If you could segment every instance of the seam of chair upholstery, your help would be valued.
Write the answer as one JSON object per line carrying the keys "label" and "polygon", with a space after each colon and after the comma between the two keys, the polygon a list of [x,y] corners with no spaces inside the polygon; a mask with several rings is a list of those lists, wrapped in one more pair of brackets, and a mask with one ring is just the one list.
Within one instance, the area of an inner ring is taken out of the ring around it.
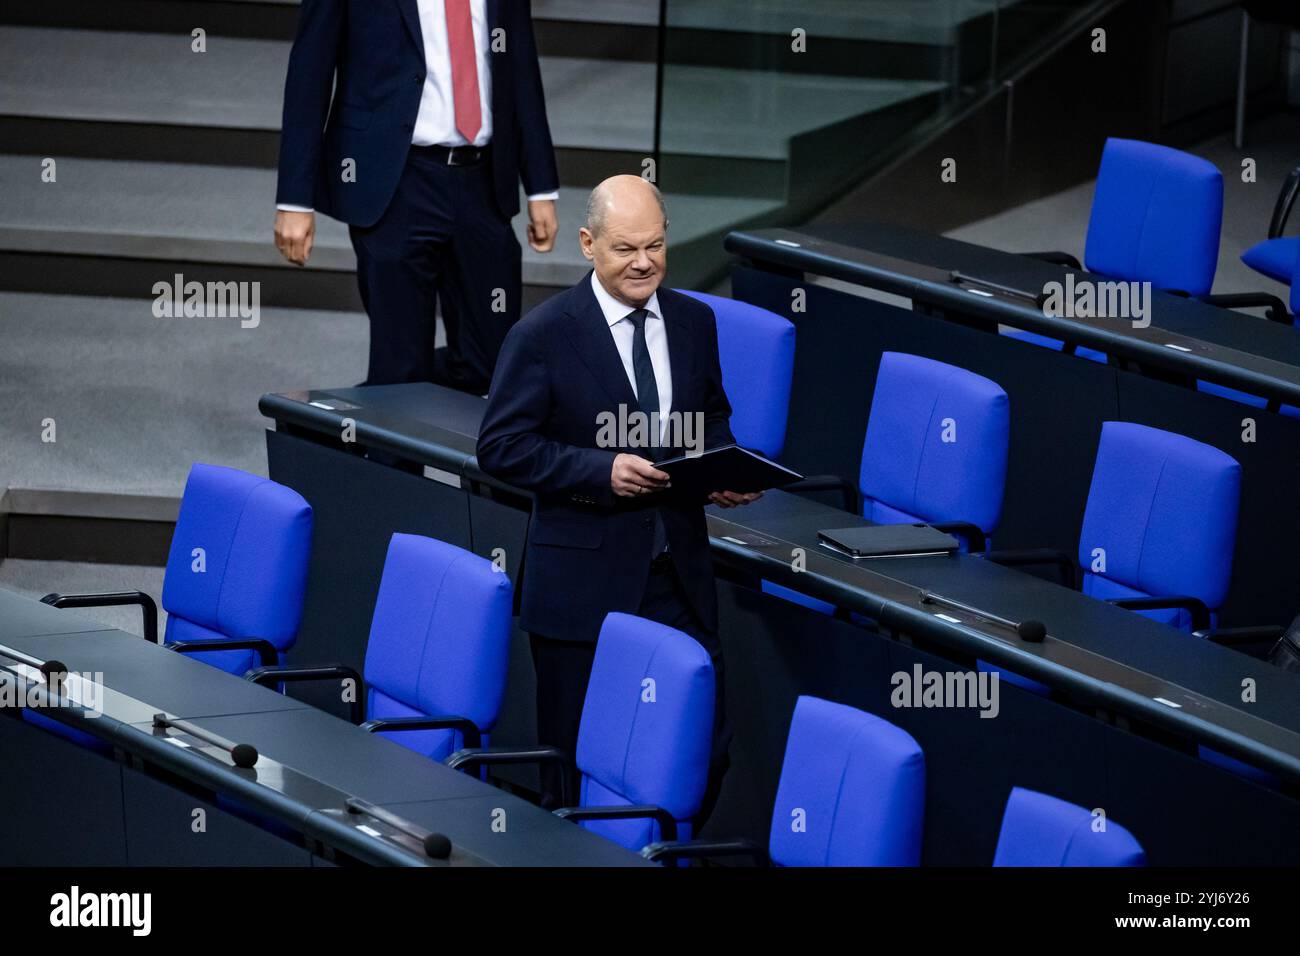
{"label": "seam of chair upholstery", "polygon": [[929,437],[937,410],[944,393],[957,370],[950,367],[936,392],[930,413],[928,417],[916,470],[914,474],[913,488],[910,506],[904,510],[912,514],[921,516],[921,510],[917,506],[917,495],[921,480],[921,473]]}
{"label": "seam of chair upholstery", "polygon": [[1130,267],[1130,275],[1138,275],[1143,253],[1145,232],[1151,217],[1151,205],[1154,194],[1165,174],[1163,170],[1158,170],[1152,180],[1144,203],[1142,220],[1134,247],[1133,261]]}
{"label": "seam of chair upholstery", "polygon": [[1135,577],[1134,586],[1140,590],[1146,590],[1142,574],[1145,551],[1145,543],[1150,529],[1152,517],[1163,477],[1169,458],[1167,453],[1162,459],[1145,520],[1143,526],[1142,538],[1139,544],[1138,555],[1138,562]]}
{"label": "seam of chair upholstery", "polygon": [[231,536],[231,542],[224,562],[214,610],[216,629],[223,629],[222,616],[222,602],[229,564],[235,550],[235,542],[247,510],[248,504],[253,494],[264,486],[271,483],[268,479],[260,479],[249,488],[241,505],[239,515],[235,522],[234,529]]}
{"label": "seam of chair upholstery", "polygon": [[[624,746],[625,750],[622,769],[620,775],[620,782],[624,791],[632,789],[627,784],[628,764],[632,747],[632,743],[640,713],[641,698],[638,694],[636,705],[633,712],[632,722],[625,739]],[[647,658],[643,671],[643,679],[650,676],[650,671],[654,660],[667,637],[663,636],[656,643]],[[623,792],[624,798],[630,801],[634,799],[628,792]],[[656,686],[656,696],[659,691]]]}
{"label": "seam of chair upholstery", "polygon": [[853,752],[852,746],[867,730],[865,724],[858,727],[851,738],[844,745],[841,769],[834,802],[832,808],[827,840],[824,847],[823,860],[823,866],[830,866],[829,858],[834,839],[834,832],[838,817],[838,810],[842,797],[847,771]]}
{"label": "seam of chair upholstery", "polygon": [[427,658],[433,637],[430,632],[444,585],[447,577],[454,566],[465,559],[466,555],[457,555],[445,565],[439,579],[430,604],[427,618],[423,629],[425,638],[421,652],[419,667],[417,671],[414,696],[417,702],[407,705],[420,710],[419,698],[422,685],[422,678]]}

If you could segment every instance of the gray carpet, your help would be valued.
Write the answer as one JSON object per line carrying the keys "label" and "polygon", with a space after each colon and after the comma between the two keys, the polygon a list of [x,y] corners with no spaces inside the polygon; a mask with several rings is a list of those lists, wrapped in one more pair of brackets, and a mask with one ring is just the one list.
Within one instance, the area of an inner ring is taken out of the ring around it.
{"label": "gray carpet", "polygon": [[[263,431],[268,423],[256,410],[259,396],[271,390],[351,385],[364,378],[368,333],[364,315],[265,308],[258,328],[242,329],[238,319],[155,319],[151,301],[0,293],[0,448],[0,487],[35,488],[179,496],[190,463],[201,460],[265,474]],[[56,442],[42,442],[42,421],[55,420]]]}

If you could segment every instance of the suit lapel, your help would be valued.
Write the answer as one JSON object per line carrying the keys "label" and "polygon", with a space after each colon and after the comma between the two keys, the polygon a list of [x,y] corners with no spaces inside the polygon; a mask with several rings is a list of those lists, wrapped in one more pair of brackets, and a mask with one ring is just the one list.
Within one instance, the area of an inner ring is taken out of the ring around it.
{"label": "suit lapel", "polygon": [[395,0],[408,29],[411,34],[423,58],[424,52],[424,47],[419,19],[418,0]]}
{"label": "suit lapel", "polygon": [[687,394],[688,385],[694,378],[690,375],[691,355],[688,325],[679,316],[677,310],[673,307],[669,296],[661,289],[659,293],[659,303],[665,325],[672,380],[672,410],[678,410],[689,407],[690,401]]}
{"label": "suit lapel", "polygon": [[638,407],[636,398],[608,324],[591,288],[591,273],[574,288],[573,299],[567,310],[572,321],[565,324],[565,330],[578,356],[613,402],[627,405],[630,410]]}

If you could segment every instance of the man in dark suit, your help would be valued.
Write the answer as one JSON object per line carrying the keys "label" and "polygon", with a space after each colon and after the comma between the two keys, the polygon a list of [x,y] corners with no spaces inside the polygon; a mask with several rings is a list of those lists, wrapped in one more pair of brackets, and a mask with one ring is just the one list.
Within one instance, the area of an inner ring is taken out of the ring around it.
{"label": "man in dark suit", "polygon": [[[478,463],[488,474],[535,493],[523,571],[520,625],[530,633],[537,679],[539,741],[573,754],[596,642],[604,617],[613,610],[636,614],[682,630],[697,640],[713,658],[718,688],[710,782],[700,820],[713,805],[727,761],[717,603],[703,502],[671,491],[667,475],[651,463],[679,453],[684,435],[703,436],[695,450],[734,443],[729,424],[731,410],[722,385],[715,319],[707,305],[661,286],[666,266],[666,214],[657,188],[636,176],[617,176],[594,189],[579,240],[595,270],[575,286],[531,311],[508,335],[493,381],[478,443]],[[630,428],[611,441],[610,420],[630,420],[629,409],[652,423],[641,445]],[[726,507],[747,503],[759,496],[719,490],[709,500]],[[546,776],[542,787],[553,802],[559,798],[556,776]],[[689,416],[699,427],[677,427]]]}
{"label": "man in dark suit", "polygon": [[[304,0],[286,78],[277,198],[276,245],[289,261],[305,265],[313,245],[316,209],[347,223],[357,257],[360,292],[371,322],[368,385],[427,380],[481,394],[487,389],[502,340],[520,315],[521,251],[509,221],[519,210],[519,181],[528,194],[529,244],[542,253],[554,246],[558,176],[548,124],[528,0]],[[435,352],[435,303],[441,305],[448,346]]]}

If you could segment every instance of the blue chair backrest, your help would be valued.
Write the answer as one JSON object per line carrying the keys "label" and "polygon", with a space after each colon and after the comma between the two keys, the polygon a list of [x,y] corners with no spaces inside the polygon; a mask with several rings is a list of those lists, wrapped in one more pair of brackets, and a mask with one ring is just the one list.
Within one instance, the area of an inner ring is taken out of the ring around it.
{"label": "blue chair backrest", "polygon": [[885,720],[854,708],[804,695],[798,699],[788,737],[772,820],[768,850],[774,863],[787,866],[912,866],[919,865],[925,795],[925,761],[921,748],[909,734]]}
{"label": "blue chair backrest", "polygon": [[[694,639],[675,629],[631,615],[610,612],[602,626],[581,719],[576,759],[581,778],[581,806],[655,805],[666,809],[679,823],[679,839],[690,838],[690,819],[698,812],[707,781],[713,722],[715,675],[709,655]],[[584,822],[585,827],[632,850],[663,838],[658,824],[640,820]]]}
{"label": "blue chair backrest", "polygon": [[1145,854],[1140,844],[1125,828],[1084,808],[1035,791],[1017,787],[1012,789],[1005,810],[993,863],[994,867],[1133,867],[1146,865]]}
{"label": "blue chair backrest", "polygon": [[1085,252],[1087,270],[1126,281],[1149,281],[1158,289],[1180,290],[1194,295],[1210,293],[1217,265],[1223,206],[1223,177],[1217,168],[1207,160],[1164,146],[1133,140],[1110,138],[1104,149],[1093,199]]}
{"label": "blue chair backrest", "polygon": [[[310,553],[313,520],[312,509],[298,493],[278,483],[234,469],[195,462],[189,474],[169,552],[161,603],[168,614],[166,643],[195,640],[262,638],[283,653],[295,643],[300,621]],[[197,652],[192,657],[240,675],[259,663],[252,651]]]}
{"label": "blue chair backrest", "polygon": [[723,385],[733,410],[730,426],[738,444],[758,451],[772,459],[779,458],[784,444],[792,382],[795,342],[795,327],[788,319],[746,302],[685,290],[677,290],[709,305],[715,313]]}
{"label": "blue chair backrest", "polygon": [[876,523],[903,523],[933,521],[966,521],[992,534],[1000,519],[1006,472],[1010,424],[1008,396],[996,383],[966,370],[915,355],[885,351],[881,358],[862,456],[859,487],[863,495],[865,516]]}
{"label": "blue chair backrest", "polygon": [[[376,602],[365,658],[368,717],[457,716],[469,718],[484,734],[496,724],[504,692],[511,630],[512,592],[511,580],[488,560],[456,546],[424,536],[396,533],[390,540]],[[431,730],[387,733],[397,743],[440,761],[465,745],[460,731]]]}
{"label": "blue chair backrest", "polygon": [[[1241,472],[1239,463],[1224,452],[1181,435],[1129,422],[1104,422],[1079,543],[1078,560],[1085,571],[1084,592],[1099,598],[1187,595],[1201,599],[1212,611],[1222,604],[1229,588],[1237,527]],[[1182,611],[1143,612],[1174,626],[1188,626],[1188,616]]]}
{"label": "blue chair backrest", "polygon": [[1289,301],[1289,305],[1293,318],[1300,314],[1300,243],[1296,243],[1296,250],[1297,254],[1291,275]]}

